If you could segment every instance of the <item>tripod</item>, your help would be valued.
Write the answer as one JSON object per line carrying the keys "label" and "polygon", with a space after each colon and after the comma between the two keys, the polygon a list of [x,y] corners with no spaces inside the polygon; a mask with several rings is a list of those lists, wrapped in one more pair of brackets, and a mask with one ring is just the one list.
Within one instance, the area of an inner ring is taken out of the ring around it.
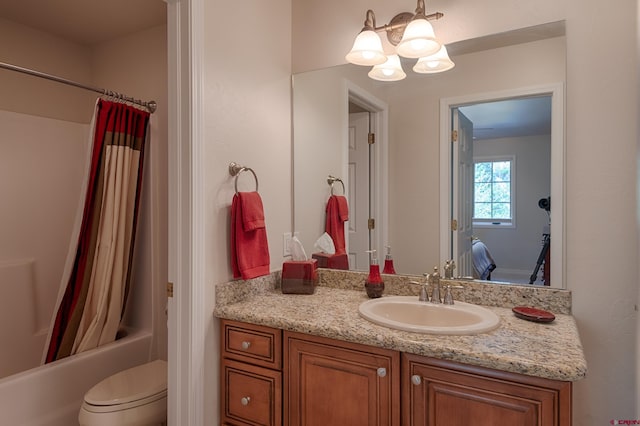
{"label": "tripod", "polygon": [[533,284],[536,281],[538,272],[545,259],[545,258],[550,246],[550,233],[543,233],[543,246],[539,255],[537,261],[536,265],[532,274],[530,277],[529,284]]}

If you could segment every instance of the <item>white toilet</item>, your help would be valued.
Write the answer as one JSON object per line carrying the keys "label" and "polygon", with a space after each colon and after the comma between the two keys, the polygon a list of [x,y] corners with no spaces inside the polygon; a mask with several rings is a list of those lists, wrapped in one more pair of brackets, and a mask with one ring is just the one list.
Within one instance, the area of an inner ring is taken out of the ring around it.
{"label": "white toilet", "polygon": [[78,418],[80,426],[148,426],[165,424],[167,417],[167,362],[162,360],[157,360],[115,374],[98,383],[85,394],[83,403]]}

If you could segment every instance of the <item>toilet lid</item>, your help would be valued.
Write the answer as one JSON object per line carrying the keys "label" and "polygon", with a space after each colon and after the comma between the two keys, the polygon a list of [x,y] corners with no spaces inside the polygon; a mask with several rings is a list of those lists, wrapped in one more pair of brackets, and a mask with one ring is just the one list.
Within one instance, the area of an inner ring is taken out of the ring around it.
{"label": "toilet lid", "polygon": [[134,401],[140,400],[162,392],[166,392],[167,386],[167,361],[157,360],[115,374],[105,379],[97,384],[87,392],[84,399],[88,404],[105,406],[125,404]]}

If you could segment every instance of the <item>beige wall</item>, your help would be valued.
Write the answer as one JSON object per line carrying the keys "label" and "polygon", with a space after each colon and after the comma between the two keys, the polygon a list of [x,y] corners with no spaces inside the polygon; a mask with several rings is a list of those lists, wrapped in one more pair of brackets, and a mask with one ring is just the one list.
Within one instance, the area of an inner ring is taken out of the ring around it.
{"label": "beige wall", "polygon": [[[638,298],[638,249],[637,232],[629,232],[637,227],[635,193],[637,172],[636,149],[637,131],[636,2],[632,0],[617,1],[614,7],[595,0],[572,0],[523,3],[503,0],[493,0],[490,5],[471,1],[455,2],[450,12],[451,2],[430,2],[427,8],[445,13],[435,32],[447,42],[503,31],[507,29],[566,19],[567,39],[566,198],[566,254],[567,286],[573,292],[574,310],[589,367],[588,377],[574,386],[574,424],[607,424],[613,419],[634,419],[636,415],[635,375],[629,372],[636,370],[636,337],[637,315],[633,305]],[[320,68],[344,63],[343,57],[361,27],[366,8],[374,8],[380,23],[384,23],[399,10],[413,10],[414,2],[408,1],[404,6],[381,1],[341,1],[309,2],[294,0],[293,49],[294,72]],[[593,52],[611,52],[615,45],[615,65]]]}
{"label": "beige wall", "polygon": [[[0,61],[11,64],[44,72],[75,81],[91,83],[90,48],[52,36],[47,33],[0,18],[0,41],[12,40],[9,42],[0,43]],[[11,71],[0,69],[0,109],[51,118],[84,123],[88,123],[93,113],[94,96],[89,92]]]}
{"label": "beige wall", "polygon": [[[571,1],[567,12],[567,52],[568,56],[566,186],[567,208],[567,272],[568,286],[573,292],[574,309],[589,367],[588,378],[575,386],[576,424],[602,424],[613,419],[636,419],[634,372],[638,368],[634,340],[637,324],[637,313],[634,308],[638,290],[638,244],[633,231],[637,225],[635,195],[637,164],[634,157],[638,131],[637,127],[638,107],[636,100],[638,81],[636,61],[636,2],[632,0],[616,1],[616,7],[604,10],[598,1]],[[597,50],[607,50],[614,45],[618,62],[616,67],[607,66],[592,53]],[[594,22],[598,22],[601,31],[595,31]]]}
{"label": "beige wall", "polygon": [[[291,184],[290,83],[291,59],[290,0],[268,1],[251,0],[243,2],[205,2],[205,29],[202,94],[204,103],[203,156],[206,169],[204,186],[205,208],[205,274],[208,310],[213,311],[213,285],[232,279],[229,250],[230,207],[234,191],[234,179],[228,175],[228,166],[231,161],[253,168],[259,180],[259,191],[263,202],[272,270],[282,269],[282,233],[291,231]],[[205,419],[213,424],[218,415],[218,341],[217,321],[209,321],[207,330],[205,378]],[[243,173],[239,179],[239,190],[253,190],[254,184],[251,173]],[[252,31],[247,32],[237,31],[240,22]]]}

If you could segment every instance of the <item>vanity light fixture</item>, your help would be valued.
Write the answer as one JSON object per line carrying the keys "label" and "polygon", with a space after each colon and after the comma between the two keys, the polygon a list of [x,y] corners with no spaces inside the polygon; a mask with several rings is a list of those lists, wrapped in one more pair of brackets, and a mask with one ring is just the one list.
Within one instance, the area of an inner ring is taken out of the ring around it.
{"label": "vanity light fixture", "polygon": [[[454,64],[449,57],[445,46],[437,40],[429,20],[439,19],[443,17],[442,13],[438,12],[426,15],[424,0],[417,0],[417,7],[414,14],[407,12],[400,13],[391,19],[390,23],[376,28],[375,13],[371,10],[367,10],[363,29],[358,35],[351,50],[345,57],[348,62],[358,65],[374,66],[368,75],[373,79],[384,81],[397,81],[407,77],[402,69],[399,56],[407,58],[419,58],[413,70],[418,73],[433,73],[442,72],[453,68]],[[378,32],[385,31],[390,44],[395,47],[392,52],[385,52]]]}

